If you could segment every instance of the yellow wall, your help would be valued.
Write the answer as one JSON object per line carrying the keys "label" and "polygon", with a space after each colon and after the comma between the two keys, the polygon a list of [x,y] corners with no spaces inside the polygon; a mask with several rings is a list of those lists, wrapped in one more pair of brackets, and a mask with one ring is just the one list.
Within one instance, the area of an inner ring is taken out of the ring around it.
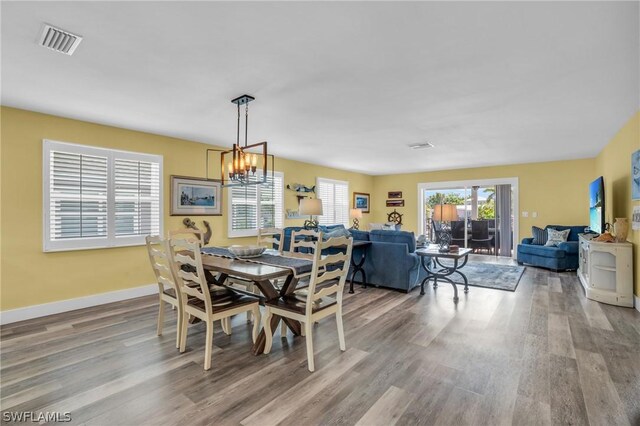
{"label": "yellow wall", "polygon": [[[140,152],[164,155],[165,218],[164,231],[180,227],[183,217],[169,217],[169,175],[205,176],[205,151],[210,145],[9,108],[2,107],[0,125],[0,207],[0,309],[4,310],[129,288],[152,283],[153,279],[143,247],[118,248],[51,253],[42,253],[42,138]],[[278,158],[275,168],[285,173],[285,183],[315,184],[316,176],[349,181],[350,191],[371,193],[371,214],[365,214],[361,222],[364,227],[370,222],[385,222],[387,213],[394,209],[384,206],[388,191],[402,191],[406,207],[397,209],[403,214],[404,229],[417,231],[417,183],[512,177],[519,177],[520,211],[538,212],[538,218],[520,218],[519,239],[530,235],[531,225],[588,224],[588,184],[597,176],[604,175],[607,188],[607,222],[616,217],[631,217],[632,206],[639,203],[630,201],[630,153],[640,147],[638,132],[640,117],[638,113],[615,137],[596,159],[589,159],[382,176],[371,176]],[[220,245],[249,242],[254,239],[227,239],[227,216],[225,208],[222,217],[193,217],[200,226],[204,218],[211,223],[214,233],[212,243]],[[640,231],[630,233],[630,241],[635,242],[636,276],[635,295],[639,294],[640,268],[639,263]],[[297,208],[297,199],[292,191],[285,190],[285,209]],[[300,225],[303,220],[285,220],[285,226]]]}
{"label": "yellow wall", "polygon": [[[519,178],[519,210],[529,212],[529,218],[519,217],[519,239],[531,236],[531,225],[542,226],[549,224],[574,225],[587,225],[589,220],[588,185],[594,179],[595,167],[593,159],[537,163],[440,171],[396,175],[378,176],[374,178],[374,193],[372,197],[372,207],[375,213],[373,218],[374,222],[386,221],[386,215],[394,209],[386,207],[387,191],[402,191],[406,207],[397,209],[403,216],[403,229],[418,231],[418,183],[425,183],[515,177]],[[530,215],[534,210],[539,214],[536,219]]]}
{"label": "yellow wall", "polygon": [[[164,188],[165,230],[180,228],[183,217],[169,217],[170,175],[205,177],[205,151],[209,145],[15,109],[3,107],[1,111],[1,211],[1,298],[0,309],[4,310],[129,288],[149,284],[154,281],[144,247],[134,247],[48,253],[42,253],[42,138],[109,148],[164,155]],[[314,185],[316,176],[349,181],[351,192],[372,192],[373,177],[299,162],[276,158],[275,169],[285,173],[285,184],[296,183]],[[192,217],[200,227],[203,219],[210,221],[214,234],[212,243],[220,245],[249,242],[256,239],[227,239],[226,198],[223,202],[224,215],[219,217]],[[285,190],[285,209],[297,208],[297,200],[293,191]],[[285,220],[285,226],[301,224],[303,220]],[[366,225],[369,214],[361,222]]]}
{"label": "yellow wall", "polygon": [[[613,223],[616,217],[626,217],[631,221],[633,206],[640,206],[640,201],[631,201],[631,153],[640,149],[640,112],[630,119],[627,123],[601,152],[596,159],[596,174],[604,176],[605,188],[605,217],[607,222]],[[640,297],[640,231],[629,230],[628,240],[634,244],[634,265],[635,277],[634,294]]]}

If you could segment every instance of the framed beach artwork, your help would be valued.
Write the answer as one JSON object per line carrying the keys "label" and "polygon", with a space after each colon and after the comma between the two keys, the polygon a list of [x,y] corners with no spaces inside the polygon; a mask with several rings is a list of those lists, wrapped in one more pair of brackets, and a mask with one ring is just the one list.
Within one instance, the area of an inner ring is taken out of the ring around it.
{"label": "framed beach artwork", "polygon": [[631,177],[632,200],[640,200],[640,149],[632,153]]}
{"label": "framed beach artwork", "polygon": [[222,215],[222,207],[221,184],[219,180],[179,176],[171,175],[171,206],[170,215],[174,216],[185,215],[206,215],[211,216]]}
{"label": "framed beach artwork", "polygon": [[362,210],[363,213],[370,213],[370,194],[365,193],[353,192],[353,208]]}

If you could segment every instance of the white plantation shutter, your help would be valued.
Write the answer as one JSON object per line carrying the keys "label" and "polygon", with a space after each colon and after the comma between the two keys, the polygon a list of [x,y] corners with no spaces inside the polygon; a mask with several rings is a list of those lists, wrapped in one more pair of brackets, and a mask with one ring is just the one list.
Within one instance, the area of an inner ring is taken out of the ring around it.
{"label": "white plantation shutter", "polygon": [[115,235],[119,237],[123,236],[158,235],[160,226],[160,184],[159,163],[116,158],[114,162],[115,220]]}
{"label": "white plantation shutter", "polygon": [[349,191],[348,182],[322,178],[318,178],[316,192],[318,198],[322,200],[323,210],[323,215],[318,217],[319,224],[326,225],[342,224],[349,227]]}
{"label": "white plantation shutter", "polygon": [[283,227],[284,207],[283,199],[284,175],[279,172],[274,172],[273,176],[269,173],[267,179],[267,183],[258,185],[238,186],[229,188],[229,237],[255,236],[259,227]]}
{"label": "white plantation shutter", "polygon": [[145,235],[162,233],[162,156],[134,153],[45,140],[43,144],[43,191],[44,195],[43,216],[44,224],[43,251],[55,251],[143,244]]}
{"label": "white plantation shutter", "polygon": [[257,204],[258,185],[250,185],[246,186],[231,187],[229,190],[231,201],[230,205],[231,209],[230,221],[231,223],[230,235],[235,233],[242,234],[242,231],[251,230],[257,230],[257,218],[258,202]]}
{"label": "white plantation shutter", "polygon": [[272,227],[283,228],[283,222],[284,211],[283,196],[284,181],[282,173],[274,173],[273,178],[270,173],[267,178],[267,183],[260,185],[260,228],[267,228]]}
{"label": "white plantation shutter", "polygon": [[48,170],[50,174],[49,188],[50,196],[48,208],[50,212],[48,221],[50,230],[50,238],[54,240],[62,240],[76,238],[107,238],[107,186],[108,174],[106,157],[95,156],[55,151],[51,154],[51,159]]}

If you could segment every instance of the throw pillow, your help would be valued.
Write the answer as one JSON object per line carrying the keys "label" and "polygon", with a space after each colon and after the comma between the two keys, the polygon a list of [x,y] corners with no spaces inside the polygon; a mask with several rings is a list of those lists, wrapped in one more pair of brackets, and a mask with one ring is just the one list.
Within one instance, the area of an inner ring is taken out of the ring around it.
{"label": "throw pillow", "polygon": [[532,229],[533,240],[532,244],[537,245],[545,245],[547,241],[547,234],[544,229],[540,228],[536,226],[533,226]]}
{"label": "throw pillow", "polygon": [[568,236],[570,232],[570,229],[568,229],[561,231],[550,228],[547,228],[548,236],[545,246],[556,246],[561,243],[567,241]]}
{"label": "throw pillow", "polygon": [[379,223],[370,223],[368,226],[370,231],[373,230],[382,230],[384,225],[385,224]]}

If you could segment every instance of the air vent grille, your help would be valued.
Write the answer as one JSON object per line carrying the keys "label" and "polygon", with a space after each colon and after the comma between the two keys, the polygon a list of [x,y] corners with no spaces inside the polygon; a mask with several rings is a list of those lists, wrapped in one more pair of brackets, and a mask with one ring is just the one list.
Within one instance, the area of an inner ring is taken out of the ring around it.
{"label": "air vent grille", "polygon": [[424,143],[422,143],[409,145],[410,148],[416,150],[422,149],[433,148],[434,146],[432,143],[428,142]]}
{"label": "air vent grille", "polygon": [[39,40],[39,44],[44,47],[68,55],[72,55],[82,40],[81,36],[73,34],[69,32],[52,26],[48,24],[44,24]]}

